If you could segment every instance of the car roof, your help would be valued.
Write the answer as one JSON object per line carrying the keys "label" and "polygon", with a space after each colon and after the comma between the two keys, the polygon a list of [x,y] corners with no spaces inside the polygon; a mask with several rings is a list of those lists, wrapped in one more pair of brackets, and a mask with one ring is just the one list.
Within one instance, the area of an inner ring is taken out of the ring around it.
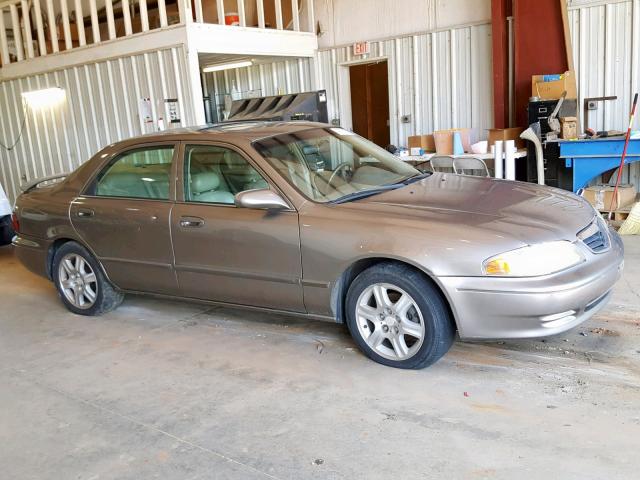
{"label": "car roof", "polygon": [[170,129],[162,132],[155,132],[127,139],[111,145],[115,147],[140,143],[146,143],[158,141],[172,141],[187,140],[191,141],[206,140],[224,140],[229,141],[241,139],[247,141],[253,141],[282,134],[291,133],[314,128],[331,126],[327,124],[304,121],[243,121],[233,122],[229,122],[192,127]]}

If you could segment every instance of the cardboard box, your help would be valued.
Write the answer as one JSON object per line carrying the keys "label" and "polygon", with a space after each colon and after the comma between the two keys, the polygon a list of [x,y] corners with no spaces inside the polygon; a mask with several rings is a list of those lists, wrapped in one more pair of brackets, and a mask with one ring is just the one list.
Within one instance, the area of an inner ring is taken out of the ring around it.
{"label": "cardboard box", "polygon": [[434,152],[437,150],[435,149],[434,136],[432,135],[418,135],[414,136],[408,136],[408,145],[409,149],[416,148],[422,148],[426,152]]}
{"label": "cardboard box", "polygon": [[544,75],[536,75],[532,76],[532,92],[531,96],[538,97],[542,100],[550,100],[559,99],[564,91],[568,92],[566,98],[571,99],[576,99],[577,97],[575,75],[574,71],[568,71],[563,74],[561,79],[559,80],[544,82]]}
{"label": "cardboard box", "polygon": [[578,138],[577,127],[577,117],[564,117],[560,118],[561,126],[561,130],[560,134],[562,139],[574,139]]}
{"label": "cardboard box", "polygon": [[[614,191],[614,185],[608,185],[600,184],[594,186],[588,187],[584,190],[583,197],[599,211],[609,211]],[[625,207],[635,202],[637,192],[634,185],[626,184],[621,184],[618,189],[617,201],[614,202],[613,207],[614,211]]]}
{"label": "cardboard box", "polygon": [[464,151],[469,153],[471,142],[471,133],[470,129],[450,129],[448,130],[441,130],[434,132],[433,137],[434,137],[435,149],[436,153],[444,155],[453,155],[453,136],[454,132],[459,132],[461,139]]}
{"label": "cardboard box", "polygon": [[525,130],[519,127],[514,128],[498,129],[488,129],[488,146],[490,151],[491,146],[495,144],[496,141],[501,141],[514,140],[516,148],[521,149],[526,148],[526,144],[525,140],[520,138],[520,134]]}

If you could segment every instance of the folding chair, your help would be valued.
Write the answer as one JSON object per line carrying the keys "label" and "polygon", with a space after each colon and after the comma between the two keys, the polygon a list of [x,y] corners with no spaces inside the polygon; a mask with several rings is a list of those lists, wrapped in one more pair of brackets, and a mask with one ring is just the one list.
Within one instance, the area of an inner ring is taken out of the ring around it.
{"label": "folding chair", "polygon": [[455,158],[453,161],[453,168],[455,173],[458,174],[478,176],[488,177],[490,176],[488,168],[485,162],[481,159],[472,157],[466,158]]}
{"label": "folding chair", "polygon": [[449,173],[455,173],[453,157],[449,156],[435,156],[430,159],[431,168],[434,172]]}

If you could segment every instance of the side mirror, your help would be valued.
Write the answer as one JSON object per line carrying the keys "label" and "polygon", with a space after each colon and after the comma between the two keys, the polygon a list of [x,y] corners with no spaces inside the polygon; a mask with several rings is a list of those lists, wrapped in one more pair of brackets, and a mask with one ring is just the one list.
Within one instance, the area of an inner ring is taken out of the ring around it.
{"label": "side mirror", "polygon": [[290,209],[289,205],[281,196],[269,189],[256,189],[238,193],[235,197],[235,205],[242,208],[279,210]]}

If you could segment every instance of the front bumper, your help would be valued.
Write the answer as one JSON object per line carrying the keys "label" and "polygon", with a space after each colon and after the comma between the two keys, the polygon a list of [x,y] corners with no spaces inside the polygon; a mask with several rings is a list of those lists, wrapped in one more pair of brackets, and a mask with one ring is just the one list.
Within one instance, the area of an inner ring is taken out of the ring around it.
{"label": "front bumper", "polygon": [[524,278],[472,277],[438,277],[440,282],[451,304],[461,339],[474,339],[526,338],[553,335],[566,331],[587,320],[605,306],[611,295],[612,287],[621,276],[624,260],[624,248],[620,237],[615,233],[611,233],[611,248],[606,252],[599,254],[588,253],[587,262],[566,271],[542,277]]}

